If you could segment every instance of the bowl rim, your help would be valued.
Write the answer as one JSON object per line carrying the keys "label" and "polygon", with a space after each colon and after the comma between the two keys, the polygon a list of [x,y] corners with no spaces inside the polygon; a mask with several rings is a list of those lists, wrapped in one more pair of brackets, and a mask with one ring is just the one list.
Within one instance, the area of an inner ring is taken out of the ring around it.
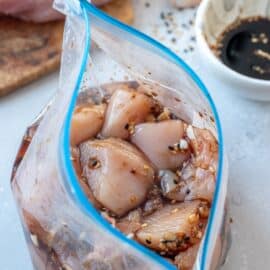
{"label": "bowl rim", "polygon": [[[234,79],[232,80],[237,81],[242,84],[249,84],[250,86],[270,87],[270,82],[270,80],[266,80],[253,78],[242,74],[232,69],[227,66],[221,61],[218,58],[211,49],[207,41],[203,32],[204,19],[208,17],[205,15],[210,3],[214,0],[203,0],[199,7],[197,11],[195,22],[195,31],[197,43],[199,50],[203,51],[207,58],[209,63],[217,70],[222,74],[229,78]],[[255,89],[258,90],[260,89]]]}

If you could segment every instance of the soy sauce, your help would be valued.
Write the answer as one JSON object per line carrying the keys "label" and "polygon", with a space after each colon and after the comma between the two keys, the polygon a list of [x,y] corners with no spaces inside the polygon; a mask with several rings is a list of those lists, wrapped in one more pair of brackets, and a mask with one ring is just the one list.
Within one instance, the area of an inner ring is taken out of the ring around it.
{"label": "soy sauce", "polygon": [[232,69],[240,73],[248,76],[254,78],[266,80],[270,80],[270,20],[265,18],[248,18],[250,19],[243,20],[232,26],[223,33],[220,38],[218,44],[218,54],[223,63]]}

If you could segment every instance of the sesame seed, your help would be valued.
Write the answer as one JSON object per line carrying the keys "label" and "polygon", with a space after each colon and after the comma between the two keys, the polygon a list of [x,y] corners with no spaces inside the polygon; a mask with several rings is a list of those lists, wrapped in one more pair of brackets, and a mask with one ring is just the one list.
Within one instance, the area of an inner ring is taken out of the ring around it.
{"label": "sesame seed", "polygon": [[37,236],[38,235],[30,234],[30,237],[33,244],[37,247],[39,246],[39,244]]}
{"label": "sesame seed", "polygon": [[147,165],[145,163],[143,167],[144,169],[145,170],[149,170],[151,168]]}
{"label": "sesame seed", "polygon": [[200,231],[198,231],[196,237],[199,239],[203,238],[202,237],[202,232]]}
{"label": "sesame seed", "polygon": [[181,170],[176,170],[176,175],[180,177],[181,177]]}
{"label": "sesame seed", "polygon": [[197,214],[191,214],[188,218],[189,223],[192,224],[197,223],[199,220],[199,215]]}
{"label": "sesame seed", "polygon": [[192,140],[196,139],[194,134],[193,127],[190,125],[188,126],[186,132],[187,130],[187,135],[190,140]]}
{"label": "sesame seed", "polygon": [[183,150],[187,150],[189,146],[187,141],[184,139],[180,139],[179,146],[180,149]]}

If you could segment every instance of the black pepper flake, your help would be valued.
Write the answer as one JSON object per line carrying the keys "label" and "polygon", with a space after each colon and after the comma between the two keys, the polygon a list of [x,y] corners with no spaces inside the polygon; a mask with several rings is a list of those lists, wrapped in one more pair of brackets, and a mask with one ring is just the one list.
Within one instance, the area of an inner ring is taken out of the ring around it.
{"label": "black pepper flake", "polygon": [[149,8],[150,7],[150,3],[148,2],[146,2],[145,5],[146,8]]}
{"label": "black pepper flake", "polygon": [[99,161],[95,158],[90,158],[88,163],[88,167],[91,169],[96,169],[100,167],[101,165]]}
{"label": "black pepper flake", "polygon": [[172,33],[172,30],[168,30],[167,33],[170,34]]}
{"label": "black pepper flake", "polygon": [[175,114],[171,113],[170,114],[170,119],[177,120],[178,118]]}
{"label": "black pepper flake", "polygon": [[175,150],[174,147],[169,145],[168,148],[170,151],[174,151]]}
{"label": "black pepper flake", "polygon": [[152,242],[148,239],[146,239],[146,243],[150,245],[151,243]]}
{"label": "black pepper flake", "polygon": [[185,54],[189,52],[188,51],[187,49],[184,49],[184,52]]}
{"label": "black pepper flake", "polygon": [[203,223],[199,223],[198,227],[201,229],[204,227]]}
{"label": "black pepper flake", "polygon": [[172,43],[176,43],[177,39],[176,41],[176,38],[172,37],[174,38],[171,39]]}
{"label": "black pepper flake", "polygon": [[171,11],[167,13],[168,16],[172,16],[173,14]]}
{"label": "black pepper flake", "polygon": [[189,20],[189,24],[192,25],[194,24],[193,20]]}
{"label": "black pepper flake", "polygon": [[183,27],[181,28],[187,29],[188,28],[186,24],[184,23],[180,25]]}
{"label": "black pepper flake", "polygon": [[194,51],[194,47],[190,46],[189,49],[191,52]]}
{"label": "black pepper flake", "polygon": [[164,12],[162,12],[160,13],[160,17],[163,21],[165,19],[165,15]]}
{"label": "black pepper flake", "polygon": [[190,237],[189,236],[185,236],[184,239],[185,243],[186,242],[190,241]]}
{"label": "black pepper flake", "polygon": [[127,130],[129,129],[129,124],[128,123],[123,127]]}
{"label": "black pepper flake", "polygon": [[166,27],[169,27],[169,24],[166,20],[164,23]]}
{"label": "black pepper flake", "polygon": [[131,174],[136,174],[136,170],[133,169],[129,172],[131,172]]}
{"label": "black pepper flake", "polygon": [[178,180],[177,179],[173,179],[174,184],[178,184]]}
{"label": "black pepper flake", "polygon": [[187,195],[190,194],[191,190],[190,192],[190,189],[187,189],[186,192]]}
{"label": "black pepper flake", "polygon": [[98,161],[97,160],[93,160],[92,162],[91,160],[91,164],[93,167],[97,165]]}
{"label": "black pepper flake", "polygon": [[196,41],[196,37],[195,36],[191,36],[190,40],[194,42]]}
{"label": "black pepper flake", "polygon": [[166,245],[166,244],[171,243],[173,243],[177,241],[175,240],[168,240],[162,239],[160,242]]}
{"label": "black pepper flake", "polygon": [[177,239],[176,244],[177,249],[178,248],[182,246],[183,242],[182,240]]}

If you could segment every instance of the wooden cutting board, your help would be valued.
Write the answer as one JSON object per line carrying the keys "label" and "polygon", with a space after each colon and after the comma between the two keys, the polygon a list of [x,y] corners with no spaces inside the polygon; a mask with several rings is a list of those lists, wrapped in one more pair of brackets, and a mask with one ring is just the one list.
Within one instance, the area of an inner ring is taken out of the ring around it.
{"label": "wooden cutting board", "polygon": [[[26,22],[5,16],[0,16],[0,96],[5,95],[41,77],[46,74],[55,70],[59,67],[61,55],[62,38],[64,23],[63,21],[58,21],[40,24]],[[132,23],[133,19],[133,10],[131,0],[113,0],[112,2],[102,7],[102,10],[109,14],[126,23]]]}

